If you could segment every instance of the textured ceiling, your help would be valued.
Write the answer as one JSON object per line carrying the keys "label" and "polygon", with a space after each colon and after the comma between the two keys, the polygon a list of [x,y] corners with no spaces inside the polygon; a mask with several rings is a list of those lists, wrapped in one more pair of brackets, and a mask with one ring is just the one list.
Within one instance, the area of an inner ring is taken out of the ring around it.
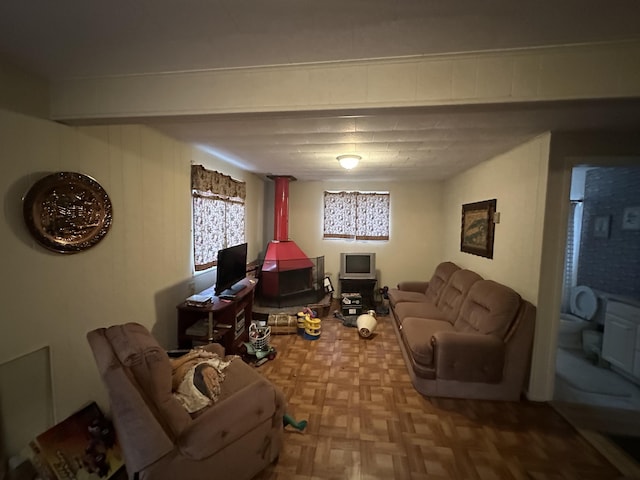
{"label": "textured ceiling", "polygon": [[[438,0],[329,0],[317,3],[310,0],[269,1],[259,0],[150,0],[130,1],[24,0],[0,3],[0,53],[21,66],[51,80],[81,76],[100,76],[377,58],[621,40],[640,38],[640,1],[569,0],[561,1],[466,0],[449,2]],[[351,179],[443,179],[505,151],[547,130],[627,128],[640,124],[636,103],[558,104],[560,105],[466,106],[355,112],[231,115],[153,124],[166,134],[206,148],[256,173],[288,174],[304,180]],[[337,166],[336,154],[358,151],[364,158],[361,167],[347,174]]]}
{"label": "textured ceiling", "polygon": [[[327,114],[253,115],[226,116],[201,122],[160,123],[156,128],[186,142],[204,146],[212,152],[244,168],[258,173],[292,175],[301,180],[442,180],[459,173],[482,161],[503,153],[546,131],[609,129],[614,130],[628,130],[630,125],[640,126],[640,102],[575,102],[556,104],[440,107],[386,110],[383,114],[373,112],[360,115]],[[357,152],[362,158],[361,164],[353,171],[346,171],[337,166],[336,153]]]}

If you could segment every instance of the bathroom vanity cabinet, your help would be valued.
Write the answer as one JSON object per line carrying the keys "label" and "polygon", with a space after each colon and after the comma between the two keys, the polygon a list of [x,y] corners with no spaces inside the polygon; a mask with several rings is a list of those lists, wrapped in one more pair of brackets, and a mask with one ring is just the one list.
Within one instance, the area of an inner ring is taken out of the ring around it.
{"label": "bathroom vanity cabinet", "polygon": [[612,368],[633,377],[636,381],[640,381],[640,307],[613,300],[607,302],[603,340],[602,357],[610,363]]}

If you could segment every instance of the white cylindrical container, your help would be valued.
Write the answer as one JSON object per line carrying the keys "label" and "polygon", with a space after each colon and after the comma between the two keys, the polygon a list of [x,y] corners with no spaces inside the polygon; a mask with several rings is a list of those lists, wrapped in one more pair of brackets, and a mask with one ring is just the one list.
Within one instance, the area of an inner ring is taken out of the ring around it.
{"label": "white cylindrical container", "polygon": [[358,316],[357,321],[357,326],[358,332],[361,337],[366,338],[370,336],[375,330],[377,326],[377,322],[374,310],[370,310],[365,314]]}

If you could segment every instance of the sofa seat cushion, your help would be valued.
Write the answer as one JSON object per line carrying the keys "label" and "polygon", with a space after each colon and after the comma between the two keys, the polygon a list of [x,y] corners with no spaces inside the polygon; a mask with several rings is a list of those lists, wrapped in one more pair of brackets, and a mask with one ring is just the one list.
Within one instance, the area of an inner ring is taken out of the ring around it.
{"label": "sofa seat cushion", "polygon": [[453,326],[447,321],[414,317],[406,317],[402,324],[402,333],[405,339],[406,344],[415,362],[424,366],[429,367],[434,366],[434,360],[432,338],[435,333],[440,332],[455,331]]}
{"label": "sofa seat cushion", "polygon": [[466,382],[498,383],[502,380],[505,360],[505,345],[503,341],[494,335],[487,335],[475,333],[459,332],[437,332],[434,336],[433,346],[435,351],[434,355],[437,367],[437,376],[442,379]]}
{"label": "sofa seat cushion", "polygon": [[396,305],[394,309],[394,313],[399,324],[402,325],[405,318],[411,317],[415,317],[438,320],[445,320],[445,316],[443,312],[438,309],[432,302],[404,302]]}

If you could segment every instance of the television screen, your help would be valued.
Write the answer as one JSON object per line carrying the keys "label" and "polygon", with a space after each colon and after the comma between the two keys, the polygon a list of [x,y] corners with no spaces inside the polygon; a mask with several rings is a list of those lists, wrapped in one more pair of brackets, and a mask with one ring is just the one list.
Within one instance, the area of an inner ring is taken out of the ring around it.
{"label": "television screen", "polygon": [[364,273],[370,273],[370,255],[365,255],[351,254],[346,257],[345,273],[349,274]]}
{"label": "television screen", "polygon": [[340,272],[340,278],[347,279],[368,279],[376,277],[375,253],[341,253]]}
{"label": "television screen", "polygon": [[247,243],[244,243],[224,249],[218,250],[217,269],[215,292],[216,295],[232,295],[244,288],[244,285],[235,285],[246,277]]}

